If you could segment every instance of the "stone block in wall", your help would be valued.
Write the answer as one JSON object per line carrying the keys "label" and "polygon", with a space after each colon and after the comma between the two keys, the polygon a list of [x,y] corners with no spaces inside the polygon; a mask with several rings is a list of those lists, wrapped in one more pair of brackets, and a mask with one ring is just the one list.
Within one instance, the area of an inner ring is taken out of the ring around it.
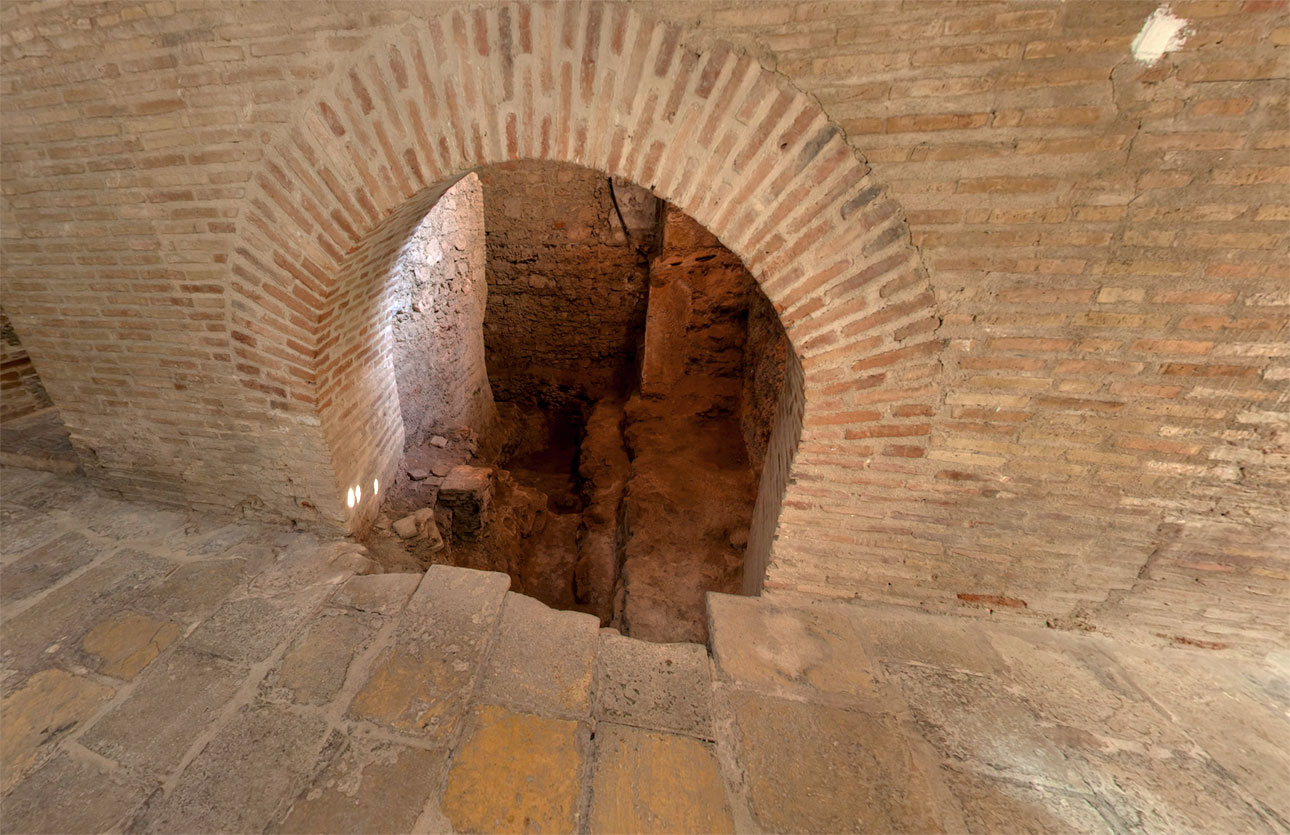
{"label": "stone block in wall", "polygon": [[461,465],[451,469],[439,489],[438,502],[452,511],[452,534],[454,539],[473,542],[478,540],[489,513],[492,499],[493,473],[492,468]]}
{"label": "stone block in wall", "polygon": [[685,342],[691,313],[692,291],[688,283],[678,276],[650,286],[649,304],[647,313],[641,376],[641,392],[647,396],[664,395],[684,376],[687,353]]}

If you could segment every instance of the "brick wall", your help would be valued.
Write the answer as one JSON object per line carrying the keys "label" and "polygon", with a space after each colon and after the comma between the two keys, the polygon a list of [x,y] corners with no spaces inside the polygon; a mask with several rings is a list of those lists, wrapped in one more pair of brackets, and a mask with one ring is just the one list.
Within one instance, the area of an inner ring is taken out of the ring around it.
{"label": "brick wall", "polygon": [[637,376],[637,341],[646,313],[647,254],[655,248],[656,201],[647,191],[627,183],[616,184],[615,192],[630,238],[623,233],[606,177],[597,171],[561,163],[526,161],[482,168],[488,260],[489,305],[485,326],[490,375],[499,399],[531,405],[544,402],[555,408],[624,393]]}
{"label": "brick wall", "polygon": [[[822,102],[907,212],[912,239],[930,272],[941,322],[944,406],[926,426],[932,444],[923,457],[860,475],[850,492],[873,504],[862,512],[840,501],[829,518],[822,503],[804,503],[800,524],[835,528],[838,546],[784,550],[770,582],[798,588],[809,575],[818,590],[952,609],[967,606],[1039,610],[1065,623],[1108,624],[1211,645],[1285,641],[1290,550],[1287,470],[1288,287],[1287,124],[1290,17],[1283,1],[1170,3],[1173,15],[1188,20],[1185,45],[1152,65],[1134,60],[1130,45],[1158,2],[823,3],[663,9],[712,38],[728,39],[757,54]],[[906,494],[911,487],[925,496],[921,511],[909,513]]]}
{"label": "brick wall", "polygon": [[51,402],[27,353],[4,312],[0,309],[0,419],[6,420],[27,415],[50,406]]}
{"label": "brick wall", "polygon": [[[90,475],[134,494],[352,527],[366,510],[343,507],[345,488],[389,468],[403,436],[372,278],[451,181],[480,165],[527,157],[575,162],[647,186],[701,222],[744,260],[778,310],[801,365],[802,434],[791,472],[763,476],[786,487],[774,541],[756,539],[769,561],[765,585],[968,613],[1005,615],[1251,648],[1287,642],[1287,240],[1287,7],[1278,1],[1214,0],[1173,4],[1190,31],[1182,48],[1149,65],[1134,59],[1130,43],[1156,5],[1133,2],[848,2],[502,6],[476,11],[424,4],[185,6],[159,1],[0,9],[3,80],[2,263],[6,310],[34,355]],[[793,439],[772,439],[770,459],[786,463]]]}

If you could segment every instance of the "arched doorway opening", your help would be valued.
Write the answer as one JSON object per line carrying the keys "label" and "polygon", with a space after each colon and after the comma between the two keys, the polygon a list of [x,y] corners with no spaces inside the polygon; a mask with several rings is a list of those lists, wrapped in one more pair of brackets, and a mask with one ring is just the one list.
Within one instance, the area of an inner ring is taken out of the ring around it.
{"label": "arched doorway opening", "polygon": [[557,608],[583,610],[630,635],[663,641],[704,640],[706,592],[741,592],[754,501],[784,382],[789,344],[772,306],[738,258],[685,213],[639,187],[569,163],[525,161],[481,168],[449,188],[401,246],[366,279],[385,285],[390,351],[403,425],[403,460],[383,492],[382,510],[365,539],[370,549],[392,569],[422,570],[435,562],[507,572],[515,589]]}
{"label": "arched doorway opening", "polygon": [[[237,466],[267,495],[266,506],[311,523],[365,532],[379,514],[380,485],[390,485],[402,458],[404,436],[389,344],[378,339],[389,318],[375,273],[448,187],[473,169],[526,158],[574,163],[642,185],[698,221],[744,262],[776,309],[792,347],[749,535],[744,591],[757,593],[763,586],[845,594],[867,565],[849,546],[872,539],[869,522],[838,497],[868,496],[881,503],[929,466],[922,461],[940,392],[938,319],[929,285],[901,214],[841,132],[811,98],[748,56],[719,45],[699,46],[673,25],[640,17],[625,5],[563,4],[457,10],[377,32],[304,97],[298,115],[265,141],[260,171],[252,177],[230,260],[229,335],[240,419],[265,423],[264,438]],[[817,536],[821,523],[846,529],[828,537]]]}

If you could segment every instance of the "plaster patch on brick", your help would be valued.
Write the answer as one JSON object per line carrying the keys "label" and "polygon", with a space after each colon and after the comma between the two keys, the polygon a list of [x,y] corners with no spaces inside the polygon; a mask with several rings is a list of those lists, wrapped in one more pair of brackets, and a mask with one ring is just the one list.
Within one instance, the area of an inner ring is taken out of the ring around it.
{"label": "plaster patch on brick", "polygon": [[1167,6],[1162,6],[1150,15],[1145,22],[1143,27],[1131,44],[1131,50],[1136,60],[1150,64],[1156,62],[1166,53],[1180,49],[1190,32],[1186,31],[1187,20],[1173,16]]}

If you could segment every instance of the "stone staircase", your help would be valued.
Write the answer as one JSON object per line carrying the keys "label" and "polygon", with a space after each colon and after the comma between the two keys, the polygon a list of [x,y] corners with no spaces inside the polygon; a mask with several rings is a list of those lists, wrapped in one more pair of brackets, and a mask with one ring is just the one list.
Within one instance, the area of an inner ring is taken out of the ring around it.
{"label": "stone staircase", "polygon": [[[196,607],[178,610],[153,556],[137,553],[147,572],[120,553],[94,563],[96,580],[122,575],[111,603],[79,606],[76,580],[14,606],[4,623],[5,662],[3,827],[5,831],[279,831],[284,832],[729,831],[734,823],[714,740],[710,660],[702,646],[649,644],[601,629],[595,616],[553,609],[511,591],[505,574],[435,565],[424,574],[361,574],[372,567],[355,547],[304,538],[262,571]],[[61,603],[45,631],[31,629],[51,595]]]}
{"label": "stone staircase", "polygon": [[0,587],[0,831],[467,832],[1281,832],[1290,831],[1290,734],[1287,666],[1195,651],[1131,647],[1099,638],[803,598],[708,596],[710,644],[655,644],[623,637],[588,614],[558,611],[510,590],[506,575],[437,565],[422,574],[377,574],[360,547],[268,526],[209,522],[85,493],[70,479],[7,474]]}

